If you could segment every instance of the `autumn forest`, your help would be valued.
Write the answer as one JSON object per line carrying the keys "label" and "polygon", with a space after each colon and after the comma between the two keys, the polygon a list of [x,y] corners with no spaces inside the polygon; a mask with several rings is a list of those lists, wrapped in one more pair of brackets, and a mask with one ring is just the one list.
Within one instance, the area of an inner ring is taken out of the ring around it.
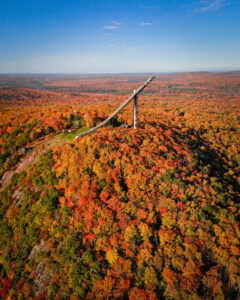
{"label": "autumn forest", "polygon": [[155,79],[138,97],[139,129],[133,129],[133,103],[128,104],[109,124],[90,135],[78,139],[74,137],[103,121],[126,100],[128,96],[148,78],[150,74],[88,75],[0,75],[0,299],[128,299],[132,300],[159,299],[240,299],[240,75],[240,71],[216,73],[204,72],[167,74],[155,74]]}

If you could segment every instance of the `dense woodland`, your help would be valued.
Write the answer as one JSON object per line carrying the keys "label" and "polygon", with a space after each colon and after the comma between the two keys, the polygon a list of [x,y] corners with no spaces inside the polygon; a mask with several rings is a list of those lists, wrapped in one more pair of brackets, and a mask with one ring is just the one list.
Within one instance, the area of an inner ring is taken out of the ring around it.
{"label": "dense woodland", "polygon": [[[155,79],[139,97],[139,111],[140,129],[132,129],[132,105],[128,105],[117,117],[113,123],[91,135],[75,140],[74,135],[99,123],[112,113],[133,91],[144,82],[149,75],[80,76],[0,76],[0,237],[0,299],[219,299],[240,299],[240,293],[240,123],[240,72],[223,73],[186,73],[157,75]],[[130,128],[121,128],[120,124],[127,124]],[[72,130],[70,134],[61,131]]]}

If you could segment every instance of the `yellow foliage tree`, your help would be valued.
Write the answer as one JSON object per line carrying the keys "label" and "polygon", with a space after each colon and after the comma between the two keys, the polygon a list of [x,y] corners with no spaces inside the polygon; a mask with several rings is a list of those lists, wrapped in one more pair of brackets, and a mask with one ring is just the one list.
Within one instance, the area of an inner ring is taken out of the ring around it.
{"label": "yellow foliage tree", "polygon": [[110,250],[106,252],[106,258],[111,265],[115,263],[119,256],[118,255],[117,249],[115,247],[114,249],[110,249]]}

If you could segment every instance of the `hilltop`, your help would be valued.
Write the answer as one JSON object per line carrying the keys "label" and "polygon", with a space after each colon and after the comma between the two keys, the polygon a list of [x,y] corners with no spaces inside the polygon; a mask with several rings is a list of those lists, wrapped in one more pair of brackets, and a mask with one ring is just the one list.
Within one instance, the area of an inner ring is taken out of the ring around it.
{"label": "hilltop", "polygon": [[[154,129],[134,131],[106,129],[99,133],[44,154],[38,163],[23,174],[14,176],[10,185],[1,196],[2,213],[6,215],[1,230],[2,263],[6,272],[14,275],[11,284],[16,283],[19,291],[23,289],[25,297],[29,297],[33,291],[39,296],[44,294],[51,298],[56,297],[64,298],[73,295],[90,299],[119,298],[128,297],[132,299],[141,298],[169,297],[180,298],[184,297],[201,298],[220,297],[235,298],[237,294],[239,247],[238,207],[239,185],[229,176],[227,164],[203,142],[196,132],[187,129],[183,130],[161,127]],[[43,246],[34,254],[34,250],[38,244]]]}

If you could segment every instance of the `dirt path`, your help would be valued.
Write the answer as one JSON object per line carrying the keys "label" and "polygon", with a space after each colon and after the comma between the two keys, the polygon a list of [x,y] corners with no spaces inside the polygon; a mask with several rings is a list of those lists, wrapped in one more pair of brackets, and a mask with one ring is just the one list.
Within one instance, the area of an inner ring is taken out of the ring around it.
{"label": "dirt path", "polygon": [[29,165],[36,162],[41,155],[42,154],[46,151],[54,147],[64,144],[64,141],[59,138],[56,136],[48,138],[42,139],[41,139],[30,144],[26,146],[26,148],[30,149],[25,156],[23,156],[17,165],[14,171],[6,171],[2,177],[0,181],[0,192],[8,185],[11,180],[12,176],[16,173],[18,174],[27,169]]}

